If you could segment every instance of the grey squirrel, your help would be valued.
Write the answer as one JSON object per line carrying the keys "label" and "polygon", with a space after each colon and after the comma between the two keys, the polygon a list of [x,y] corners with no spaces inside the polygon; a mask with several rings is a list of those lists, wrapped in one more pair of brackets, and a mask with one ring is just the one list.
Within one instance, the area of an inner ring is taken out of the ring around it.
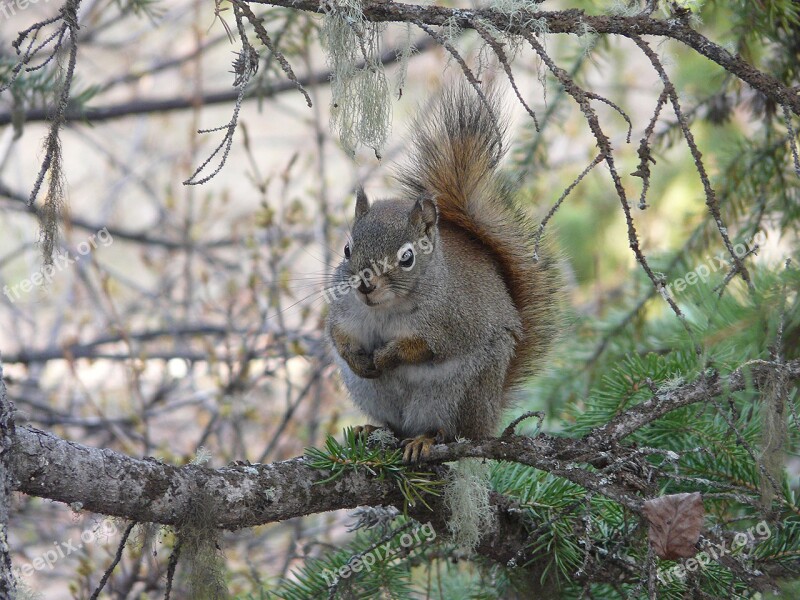
{"label": "grey squirrel", "polygon": [[461,438],[480,439],[495,435],[511,391],[536,370],[558,329],[557,309],[560,286],[557,267],[547,253],[536,261],[533,255],[534,225],[511,204],[511,189],[496,170],[504,151],[504,127],[498,117],[496,96],[489,94],[485,103],[468,86],[449,88],[413,123],[410,164],[396,175],[403,192],[401,196],[370,203],[362,189],[358,191],[350,240],[344,248],[344,259],[334,272],[325,335],[353,401],[370,417],[391,428],[404,441],[406,463],[428,455],[433,443]]}

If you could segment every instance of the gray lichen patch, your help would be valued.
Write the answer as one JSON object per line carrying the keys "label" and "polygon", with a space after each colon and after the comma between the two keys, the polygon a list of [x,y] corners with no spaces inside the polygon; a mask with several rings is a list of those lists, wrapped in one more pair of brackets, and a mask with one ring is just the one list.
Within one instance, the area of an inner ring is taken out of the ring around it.
{"label": "gray lichen patch", "polygon": [[496,520],[490,500],[490,488],[489,484],[490,466],[482,459],[461,459],[452,467],[444,497],[449,510],[448,528],[456,545],[460,550],[470,553],[476,548],[482,536],[496,528]]}
{"label": "gray lichen patch", "polygon": [[329,0],[321,6],[325,14],[321,31],[321,38],[332,73],[331,86],[332,101],[331,108],[331,127],[339,136],[344,149],[352,155],[360,145],[372,148],[378,158],[386,142],[391,122],[391,103],[390,88],[381,59],[380,42],[384,24],[368,22],[364,17],[361,2],[357,0]]}

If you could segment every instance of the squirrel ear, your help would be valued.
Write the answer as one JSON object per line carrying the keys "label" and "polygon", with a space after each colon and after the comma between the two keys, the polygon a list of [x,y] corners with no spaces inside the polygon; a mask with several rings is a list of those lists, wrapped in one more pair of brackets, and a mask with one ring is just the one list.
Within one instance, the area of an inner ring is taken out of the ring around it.
{"label": "squirrel ear", "polygon": [[368,212],[369,208],[369,202],[365,193],[363,187],[359,186],[357,190],[356,198],[355,213],[355,218],[356,220]]}
{"label": "squirrel ear", "polygon": [[428,234],[438,221],[438,211],[434,202],[431,196],[427,194],[423,194],[417,199],[409,217],[411,223],[416,226],[420,226],[424,227],[425,233]]}

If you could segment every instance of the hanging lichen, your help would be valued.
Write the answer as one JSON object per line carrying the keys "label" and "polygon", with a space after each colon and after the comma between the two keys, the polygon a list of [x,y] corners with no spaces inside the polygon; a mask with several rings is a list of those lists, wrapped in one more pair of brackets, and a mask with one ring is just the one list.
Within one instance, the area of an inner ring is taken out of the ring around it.
{"label": "hanging lichen", "polygon": [[780,481],[784,469],[788,436],[786,408],[789,391],[789,381],[782,369],[775,369],[766,379],[762,386],[761,406],[762,420],[762,433],[760,459],[765,471],[762,475],[760,483],[761,500],[764,507],[770,507],[776,492],[780,490],[776,483]]}
{"label": "hanging lichen", "polygon": [[409,61],[414,51],[414,47],[412,41],[411,23],[406,23],[405,30],[405,34],[400,48],[397,55],[399,66],[398,72],[395,83],[395,93],[400,97],[404,88],[407,75]]}
{"label": "hanging lichen", "polygon": [[476,548],[482,536],[496,527],[495,518],[490,501],[490,467],[486,462],[479,459],[461,459],[452,466],[444,496],[449,512],[448,526],[453,542],[460,550],[469,554]]}
{"label": "hanging lichen", "polygon": [[226,565],[220,547],[221,538],[220,531],[216,525],[217,517],[213,498],[209,492],[200,490],[189,505],[189,510],[178,527],[178,538],[180,546],[180,561],[183,567],[183,573],[191,598],[198,600],[226,600],[229,596],[225,579]]}
{"label": "hanging lichen", "polygon": [[371,147],[379,158],[387,139],[391,121],[391,106],[390,89],[381,59],[380,38],[385,25],[368,22],[363,15],[361,3],[357,0],[330,0],[323,5],[324,16],[321,34],[321,38],[332,73],[331,88],[332,98],[331,115],[331,127],[338,135],[343,146],[350,154],[354,154],[359,145]]}

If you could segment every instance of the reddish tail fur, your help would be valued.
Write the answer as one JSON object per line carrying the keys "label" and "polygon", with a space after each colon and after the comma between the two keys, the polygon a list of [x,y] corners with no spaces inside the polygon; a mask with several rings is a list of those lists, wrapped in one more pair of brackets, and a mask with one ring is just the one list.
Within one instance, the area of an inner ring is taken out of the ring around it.
{"label": "reddish tail fur", "polygon": [[539,262],[534,261],[532,240],[537,227],[511,202],[512,191],[496,170],[505,150],[503,141],[505,126],[499,119],[497,98],[489,94],[485,103],[470,86],[463,85],[448,90],[438,99],[432,109],[425,109],[413,128],[411,165],[398,178],[409,194],[429,193],[435,198],[440,219],[469,233],[495,258],[522,323],[522,332],[505,380],[505,390],[513,388],[536,371],[557,333],[558,273],[551,257],[540,249]]}

